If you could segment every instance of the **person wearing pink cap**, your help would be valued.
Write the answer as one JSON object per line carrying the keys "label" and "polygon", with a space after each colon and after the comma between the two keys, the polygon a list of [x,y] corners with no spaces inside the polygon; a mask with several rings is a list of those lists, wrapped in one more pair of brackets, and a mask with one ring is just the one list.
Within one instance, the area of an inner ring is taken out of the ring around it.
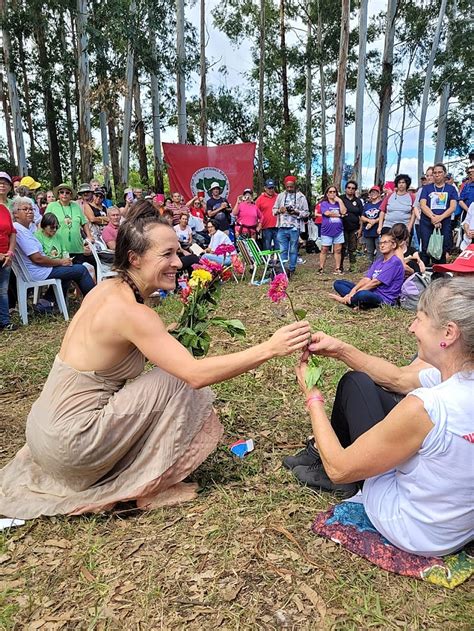
{"label": "person wearing pink cap", "polygon": [[12,180],[6,172],[0,172],[0,330],[11,331],[16,330],[16,325],[12,324],[10,320],[8,294],[8,289],[11,267],[11,261],[13,257],[16,243],[16,230],[13,225],[11,215],[7,205],[7,197],[12,187]]}

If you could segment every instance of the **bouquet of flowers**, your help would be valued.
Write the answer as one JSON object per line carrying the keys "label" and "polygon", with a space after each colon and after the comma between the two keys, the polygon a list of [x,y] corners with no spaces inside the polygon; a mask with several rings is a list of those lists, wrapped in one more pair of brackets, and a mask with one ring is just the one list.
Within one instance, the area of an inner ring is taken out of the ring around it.
{"label": "bouquet of flowers", "polygon": [[[298,321],[303,319],[306,315],[306,311],[302,309],[295,309],[290,295],[288,292],[288,279],[286,275],[282,273],[275,276],[268,290],[268,295],[272,302],[279,303],[284,300],[288,299],[294,318]],[[315,355],[311,355],[308,361],[308,365],[305,377],[306,386],[309,390],[318,384],[322,375],[322,369]]]}
{"label": "bouquet of flowers", "polygon": [[191,352],[194,357],[202,357],[206,355],[209,349],[211,337],[208,331],[210,326],[215,325],[224,329],[233,337],[244,337],[246,333],[245,328],[241,321],[237,319],[227,319],[214,315],[219,300],[222,284],[232,277],[232,266],[239,273],[237,262],[233,265],[227,266],[203,258],[199,264],[193,265],[193,272],[181,292],[181,299],[183,307],[177,326],[171,333],[177,340]]}

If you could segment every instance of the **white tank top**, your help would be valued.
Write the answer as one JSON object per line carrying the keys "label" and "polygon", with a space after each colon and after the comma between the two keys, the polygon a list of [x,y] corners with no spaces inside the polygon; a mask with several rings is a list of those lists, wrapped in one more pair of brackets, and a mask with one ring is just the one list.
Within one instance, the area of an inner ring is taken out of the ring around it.
{"label": "white tank top", "polygon": [[439,556],[449,554],[458,550],[474,538],[474,372],[458,373],[442,383],[439,370],[432,368],[420,371],[419,378],[422,386],[408,394],[420,398],[434,426],[424,440],[419,452],[394,469],[366,480],[363,489],[363,501],[367,514],[375,527],[392,543],[403,550],[425,556]]}

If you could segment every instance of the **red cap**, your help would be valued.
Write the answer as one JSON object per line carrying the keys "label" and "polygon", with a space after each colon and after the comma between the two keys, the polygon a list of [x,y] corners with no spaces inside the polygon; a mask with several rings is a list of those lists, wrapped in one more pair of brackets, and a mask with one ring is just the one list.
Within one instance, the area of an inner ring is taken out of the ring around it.
{"label": "red cap", "polygon": [[284,178],[284,185],[286,185],[288,183],[296,183],[297,179],[296,177],[292,175],[289,175]]}
{"label": "red cap", "polygon": [[373,190],[375,190],[380,193],[381,190],[379,186],[376,185],[372,186],[369,190],[369,192]]}
{"label": "red cap", "polygon": [[438,272],[470,273],[474,274],[474,244],[472,244],[467,247],[453,263],[449,264],[437,264],[433,265],[433,272]]}
{"label": "red cap", "polygon": [[13,176],[12,179],[12,183],[18,182],[22,180],[22,176]]}
{"label": "red cap", "polygon": [[395,184],[394,181],[386,181],[384,185],[384,188],[391,190],[393,192],[395,188]]}

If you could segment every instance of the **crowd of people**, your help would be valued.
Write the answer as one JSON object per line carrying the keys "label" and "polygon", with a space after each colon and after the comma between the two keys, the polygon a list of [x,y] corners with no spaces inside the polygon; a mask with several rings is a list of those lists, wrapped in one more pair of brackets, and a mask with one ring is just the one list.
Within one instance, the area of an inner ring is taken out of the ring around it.
{"label": "crowd of people", "polygon": [[[212,182],[209,192],[200,192],[186,202],[178,191],[167,197],[138,187],[125,189],[122,200],[114,206],[107,191],[95,180],[80,185],[76,193],[68,183],[62,183],[53,190],[44,191],[31,176],[11,177],[5,172],[0,173],[0,255],[3,261],[0,278],[0,328],[15,330],[9,314],[16,300],[15,284],[10,276],[11,261],[17,251],[34,281],[60,277],[64,282],[64,290],[73,280],[85,294],[94,285],[96,261],[90,250],[93,242],[104,262],[112,263],[119,227],[135,204],[142,199],[149,200],[156,212],[173,226],[179,239],[179,254],[184,273],[189,273],[202,256],[221,263],[229,262],[229,257],[214,253],[219,246],[236,244],[239,238],[255,238],[265,252],[280,250],[288,278],[295,273],[298,263],[304,261],[300,256],[300,248],[305,245],[308,252],[319,251],[318,275],[325,274],[329,255],[334,257],[334,275],[343,275],[345,260],[353,272],[357,254],[364,252],[371,266],[358,283],[341,279],[334,282],[334,300],[355,308],[369,308],[385,304],[396,304],[404,281],[413,272],[423,273],[434,264],[443,264],[456,247],[462,251],[472,243],[474,236],[474,166],[468,166],[466,178],[458,188],[442,163],[428,168],[416,190],[408,174],[400,174],[382,187],[375,185],[360,195],[357,182],[349,179],[342,195],[334,185],[329,186],[311,212],[308,201],[297,185],[297,178],[291,175],[284,178],[282,191],[277,193],[275,180],[267,179],[260,195],[256,196],[251,188],[246,188],[233,205],[223,196],[220,183]],[[434,233],[439,241],[436,253],[429,244]],[[44,298],[47,302],[55,297],[49,291]],[[84,267],[91,277],[86,279]]]}
{"label": "crowd of people", "polygon": [[[196,485],[182,481],[216,448],[223,433],[208,386],[247,372],[274,358],[302,352],[296,373],[311,419],[313,435],[303,451],[283,461],[298,481],[318,490],[357,492],[374,527],[396,546],[419,555],[442,555],[458,550],[474,536],[472,513],[473,468],[472,386],[474,377],[473,274],[474,247],[470,244],[453,265],[443,260],[451,247],[452,218],[459,195],[451,184],[441,184],[444,165],[435,165],[421,189],[412,198],[408,176],[398,176],[393,185],[369,190],[367,203],[357,196],[357,183],[348,182],[343,196],[332,185],[315,208],[321,220],[321,271],[333,246],[337,275],[341,275],[345,255],[353,266],[360,234],[375,229],[373,247],[367,246],[370,269],[359,283],[336,279],[334,299],[345,304],[373,306],[394,301],[394,286],[411,270],[432,264],[427,237],[438,228],[444,240],[438,266],[458,277],[436,279],[420,297],[416,319],[410,328],[418,343],[418,356],[411,365],[401,369],[322,332],[311,333],[308,321],[295,322],[277,330],[268,340],[240,352],[196,360],[167,330],[157,312],[144,303],[156,290],[172,291],[189,256],[217,256],[218,245],[231,245],[234,231],[241,237],[261,235],[266,246],[280,249],[290,275],[296,271],[300,235],[309,240],[310,209],[293,176],[285,177],[284,190],[278,194],[271,179],[257,200],[247,188],[232,208],[215,182],[206,201],[199,195],[185,204],[180,195],[140,197],[138,191],[128,190],[119,206],[107,205],[100,186],[81,185],[77,201],[70,185],[60,184],[46,203],[37,204],[33,178],[22,178],[16,195],[8,199],[13,182],[8,174],[0,173],[0,221],[3,301],[10,262],[19,255],[30,274],[76,282],[85,298],[69,325],[42,392],[27,418],[25,445],[0,472],[0,514],[17,518],[105,511],[126,500],[145,510],[196,498]],[[330,421],[319,389],[306,387],[307,362],[312,353],[342,361],[351,369],[339,382]],[[101,239],[114,254],[115,277],[94,286],[90,246]],[[463,238],[472,239],[472,227],[463,227],[473,208],[474,174],[470,169],[468,182],[461,190]],[[196,254],[189,249],[195,238],[203,252]],[[2,319],[8,314],[8,303],[2,302]],[[416,233],[421,239],[420,249],[413,245]],[[156,367],[144,372],[146,359]]]}

